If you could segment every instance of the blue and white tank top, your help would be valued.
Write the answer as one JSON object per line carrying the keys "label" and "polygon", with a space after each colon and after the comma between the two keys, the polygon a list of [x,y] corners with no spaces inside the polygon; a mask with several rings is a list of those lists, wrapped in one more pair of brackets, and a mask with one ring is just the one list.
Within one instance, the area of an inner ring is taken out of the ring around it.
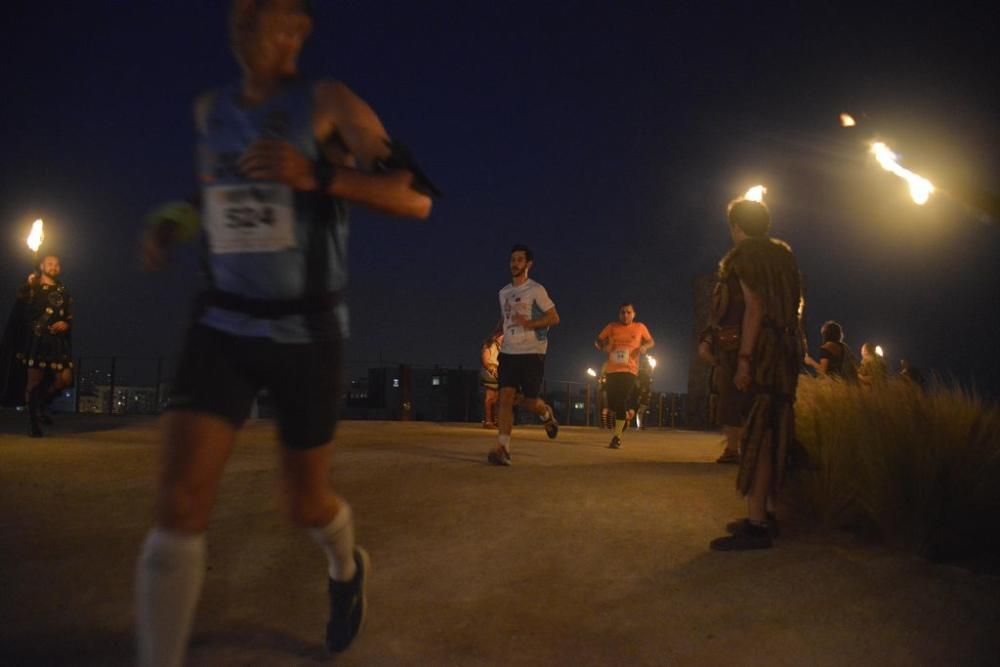
{"label": "blue and white tank top", "polygon": [[[300,193],[281,183],[250,180],[240,174],[238,161],[248,147],[262,137],[286,140],[312,161],[317,160],[318,150],[313,131],[313,85],[304,81],[289,82],[272,98],[252,109],[239,105],[240,86],[231,85],[216,92],[198,141],[198,167],[202,198],[202,217],[213,287],[252,299],[290,300],[304,297],[311,226],[325,221],[327,232],[313,237],[327,243],[328,268],[322,291],[343,291],[347,281],[346,257],[348,234],[347,203],[335,199],[320,207],[316,193]],[[274,319],[262,319],[210,305],[201,315],[198,322],[234,335],[264,337],[283,343],[301,343],[314,341],[318,334],[308,327],[304,315],[292,315]],[[336,317],[342,336],[347,336],[347,307],[343,302],[336,307]]]}

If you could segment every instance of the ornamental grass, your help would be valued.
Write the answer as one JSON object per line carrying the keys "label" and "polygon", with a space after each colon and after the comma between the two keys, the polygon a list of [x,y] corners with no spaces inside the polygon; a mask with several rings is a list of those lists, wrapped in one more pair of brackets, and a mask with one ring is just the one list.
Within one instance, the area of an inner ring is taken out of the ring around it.
{"label": "ornamental grass", "polygon": [[879,386],[868,388],[835,380],[802,376],[797,394],[796,413],[796,437],[805,450],[807,463],[797,471],[792,487],[793,507],[827,526],[849,529],[877,537],[888,544],[938,560],[995,558],[1000,551],[998,520],[1000,516],[1000,406],[988,403],[954,383],[934,382],[925,391],[905,380],[893,378]]}

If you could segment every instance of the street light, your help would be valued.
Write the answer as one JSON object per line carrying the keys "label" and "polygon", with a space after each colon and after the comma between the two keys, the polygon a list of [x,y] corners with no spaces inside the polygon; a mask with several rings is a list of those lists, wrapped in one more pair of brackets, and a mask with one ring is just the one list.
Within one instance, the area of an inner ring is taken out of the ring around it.
{"label": "street light", "polygon": [[649,365],[652,370],[656,370],[655,369],[657,365],[657,361],[654,357],[650,356],[647,355],[647,361]]}
{"label": "street light", "polygon": [[884,351],[881,345],[876,345],[875,351],[876,355],[880,357],[884,357]]}
{"label": "street light", "polygon": [[[585,423],[588,428],[591,424],[591,384],[589,380],[586,383],[586,418]],[[592,378],[597,378],[597,373],[593,368],[588,367],[585,374]]]}

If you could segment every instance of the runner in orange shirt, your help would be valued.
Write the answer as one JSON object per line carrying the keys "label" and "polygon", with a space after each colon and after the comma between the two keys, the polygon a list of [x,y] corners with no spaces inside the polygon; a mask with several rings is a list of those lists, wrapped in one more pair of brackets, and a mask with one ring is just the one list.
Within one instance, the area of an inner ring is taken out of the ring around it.
{"label": "runner in orange shirt", "polygon": [[619,321],[610,323],[598,334],[594,347],[608,354],[607,371],[607,390],[609,407],[615,417],[615,433],[608,447],[617,449],[621,446],[623,432],[635,413],[634,403],[637,381],[639,357],[654,347],[655,343],[646,326],[640,322],[634,321],[636,312],[632,303],[624,303],[619,307]]}

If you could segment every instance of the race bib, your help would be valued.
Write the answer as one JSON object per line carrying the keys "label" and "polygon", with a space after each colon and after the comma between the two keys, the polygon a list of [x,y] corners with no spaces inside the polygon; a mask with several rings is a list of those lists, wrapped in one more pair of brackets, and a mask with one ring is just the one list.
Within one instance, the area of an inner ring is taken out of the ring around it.
{"label": "race bib", "polygon": [[215,254],[258,252],[276,252],[296,247],[294,232],[294,204],[292,190],[285,185],[270,183],[208,187],[205,209],[206,225],[211,251]]}
{"label": "race bib", "polygon": [[511,339],[512,341],[516,340],[520,340],[525,334],[525,330],[522,326],[516,325],[512,325],[507,327],[505,335]]}
{"label": "race bib", "polygon": [[611,361],[616,364],[629,364],[630,352],[627,348],[618,348],[611,351]]}

